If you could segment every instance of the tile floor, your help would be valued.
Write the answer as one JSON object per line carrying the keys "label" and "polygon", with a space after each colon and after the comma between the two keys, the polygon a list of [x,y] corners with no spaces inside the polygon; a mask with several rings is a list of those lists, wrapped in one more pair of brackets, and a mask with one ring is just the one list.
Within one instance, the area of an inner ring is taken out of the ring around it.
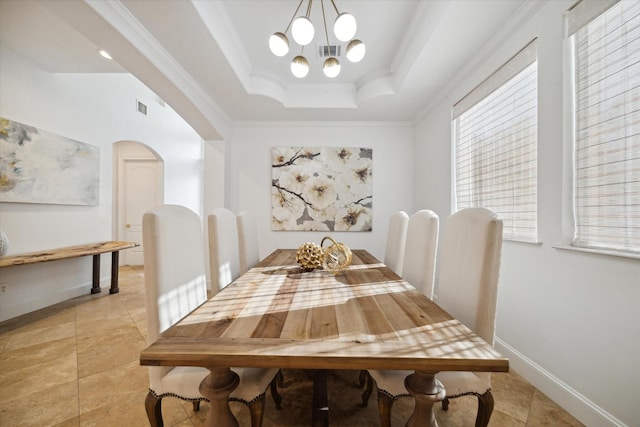
{"label": "tile floor", "polygon": [[[147,344],[143,274],[142,268],[122,267],[120,275],[120,294],[110,295],[104,289],[101,294],[84,296],[0,323],[0,426],[148,426],[143,402],[148,388],[147,368],[139,365],[139,353]],[[512,371],[508,374],[494,374],[493,380],[495,407],[490,426],[582,426],[578,421]],[[197,414],[192,411],[190,403],[168,398],[163,405],[166,426],[201,426],[208,407],[205,401]],[[454,399],[447,413],[437,408],[437,417],[441,427],[473,425],[476,407],[474,398]],[[268,397],[264,426],[308,425],[308,421],[295,420],[295,411],[276,411]],[[359,419],[375,420],[375,393],[368,407],[346,412],[363,411]],[[398,425],[404,425],[403,411],[409,413],[411,402],[394,404]],[[354,421],[341,420],[339,415],[332,419],[332,425],[353,425]],[[242,416],[242,408],[233,408],[242,426],[246,425],[246,418]],[[287,398],[295,398],[294,386],[290,392],[283,393],[285,408]],[[357,402],[361,391],[355,388],[350,398]],[[376,425],[371,421],[355,423],[361,425]]]}

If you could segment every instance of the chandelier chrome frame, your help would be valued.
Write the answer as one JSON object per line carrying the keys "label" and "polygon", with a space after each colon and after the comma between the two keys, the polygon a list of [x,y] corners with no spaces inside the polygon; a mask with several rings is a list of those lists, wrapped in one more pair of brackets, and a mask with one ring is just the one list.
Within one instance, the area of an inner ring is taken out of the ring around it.
{"label": "chandelier chrome frame", "polygon": [[[305,46],[313,41],[315,34],[315,29],[309,18],[311,11],[313,0],[308,0],[305,14],[296,17],[305,0],[301,0],[284,32],[276,32],[271,35],[269,41],[269,46],[272,53],[277,56],[282,57],[289,53],[289,40],[285,34],[291,29],[291,35],[296,43],[301,46],[301,53],[292,59],[290,68],[293,75],[299,78],[303,78],[309,73],[309,62],[303,55]],[[330,0],[337,14],[334,24],[334,33],[337,39],[342,42],[348,42],[345,55],[350,62],[359,62],[365,56],[366,48],[362,41],[354,38],[357,30],[356,19],[350,14],[345,12],[340,13],[333,0]],[[334,56],[330,56],[323,62],[323,73],[330,78],[335,78],[340,72],[341,66],[339,60]],[[324,6],[324,0],[320,0],[321,6],[326,45],[330,46]]]}

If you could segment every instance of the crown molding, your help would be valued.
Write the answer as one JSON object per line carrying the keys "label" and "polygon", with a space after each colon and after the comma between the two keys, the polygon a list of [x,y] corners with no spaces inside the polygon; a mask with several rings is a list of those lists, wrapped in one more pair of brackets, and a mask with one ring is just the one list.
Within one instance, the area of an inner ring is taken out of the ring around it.
{"label": "crown molding", "polygon": [[533,1],[526,1],[513,15],[509,21],[511,25],[503,27],[501,31],[495,34],[474,57],[470,59],[467,63],[433,98],[414,118],[414,124],[425,118],[433,108],[445,101],[451,94],[455,88],[459,87],[461,83],[470,78],[477,69],[491,57],[502,46],[539,11],[548,0],[537,0]]}
{"label": "crown molding", "polygon": [[[288,108],[342,108],[353,109],[357,108],[364,102],[377,97],[396,94],[396,90],[391,83],[399,79],[389,79],[389,71],[372,73],[377,77],[366,78],[359,84],[325,84],[303,83],[287,84],[275,76],[258,74],[252,62],[240,41],[240,37],[232,25],[230,16],[223,2],[200,2],[191,0],[194,7],[202,19],[204,24],[225,56],[243,88],[249,95],[260,95],[268,97]],[[426,12],[426,8],[421,6],[421,12],[412,25],[414,32],[421,28],[420,19]],[[415,50],[419,42],[409,37],[405,40],[411,40],[411,51]],[[400,49],[397,56],[407,56],[405,52]],[[402,64],[410,68],[411,63]]]}

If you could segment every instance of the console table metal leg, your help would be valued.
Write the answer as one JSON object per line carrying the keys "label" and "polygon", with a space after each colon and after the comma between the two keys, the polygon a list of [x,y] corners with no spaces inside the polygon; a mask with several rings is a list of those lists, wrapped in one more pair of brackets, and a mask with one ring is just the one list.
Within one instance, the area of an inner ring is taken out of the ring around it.
{"label": "console table metal leg", "polygon": [[119,264],[119,251],[112,252],[111,267],[111,281],[110,294],[114,294],[119,292],[118,280]]}
{"label": "console table metal leg", "polygon": [[100,282],[100,254],[93,254],[93,272],[92,283],[91,294],[101,293]]}

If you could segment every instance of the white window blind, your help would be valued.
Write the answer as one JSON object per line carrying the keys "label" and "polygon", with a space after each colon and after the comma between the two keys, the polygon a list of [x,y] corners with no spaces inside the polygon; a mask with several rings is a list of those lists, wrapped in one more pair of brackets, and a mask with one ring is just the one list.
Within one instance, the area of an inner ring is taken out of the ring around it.
{"label": "white window blind", "polygon": [[505,239],[533,242],[537,241],[537,41],[534,40],[453,107],[455,155],[455,197],[457,210],[469,207],[484,207],[491,210],[503,221]]}
{"label": "white window blind", "polygon": [[[603,12],[592,8],[596,13],[587,14],[581,25],[573,28],[569,25],[569,35],[573,37],[574,51],[574,214],[575,228],[574,245],[582,247],[640,253],[640,2],[622,0]],[[588,1],[585,5],[579,4],[567,13],[569,22],[575,10],[590,9]]]}

